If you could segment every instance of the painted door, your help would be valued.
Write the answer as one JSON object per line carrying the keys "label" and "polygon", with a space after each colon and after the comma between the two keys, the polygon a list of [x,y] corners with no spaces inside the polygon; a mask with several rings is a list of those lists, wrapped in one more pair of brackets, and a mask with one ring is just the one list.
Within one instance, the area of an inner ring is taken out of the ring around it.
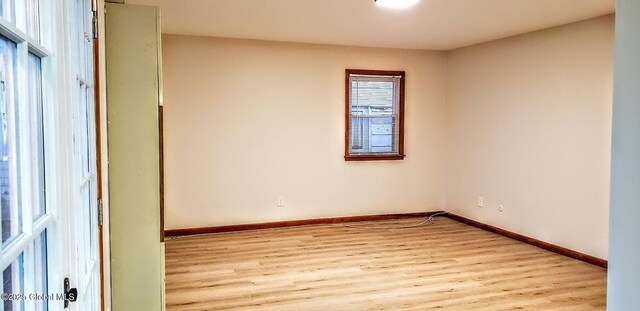
{"label": "painted door", "polygon": [[76,208],[70,215],[70,286],[76,288],[78,293],[77,301],[71,304],[71,310],[100,310],[100,302],[99,218],[98,177],[97,173],[95,93],[94,74],[94,40],[93,21],[96,3],[89,0],[72,0],[69,17],[72,31],[71,44],[75,53],[73,59],[75,76],[73,100],[74,124],[74,132],[73,137],[75,156],[75,185],[77,204],[72,205]]}

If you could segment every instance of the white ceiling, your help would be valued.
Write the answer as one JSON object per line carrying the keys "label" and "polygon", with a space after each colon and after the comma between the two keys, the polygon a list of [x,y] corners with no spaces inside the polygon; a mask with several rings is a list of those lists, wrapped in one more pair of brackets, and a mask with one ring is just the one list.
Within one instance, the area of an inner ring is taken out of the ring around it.
{"label": "white ceiling", "polygon": [[162,29],[163,33],[310,43],[440,50],[446,50],[573,22],[614,12],[616,0],[422,0],[414,6],[403,10],[382,8],[375,5],[373,0],[126,0],[130,4],[160,5],[161,9]]}

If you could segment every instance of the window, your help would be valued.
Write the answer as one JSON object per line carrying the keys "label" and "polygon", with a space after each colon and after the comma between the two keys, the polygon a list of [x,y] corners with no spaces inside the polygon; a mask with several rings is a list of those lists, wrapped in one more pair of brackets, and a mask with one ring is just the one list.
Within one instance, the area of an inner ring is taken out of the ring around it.
{"label": "window", "polygon": [[401,160],[405,157],[404,152],[404,71],[396,71],[356,70],[346,69],[346,107],[345,160],[350,161],[377,160]]}

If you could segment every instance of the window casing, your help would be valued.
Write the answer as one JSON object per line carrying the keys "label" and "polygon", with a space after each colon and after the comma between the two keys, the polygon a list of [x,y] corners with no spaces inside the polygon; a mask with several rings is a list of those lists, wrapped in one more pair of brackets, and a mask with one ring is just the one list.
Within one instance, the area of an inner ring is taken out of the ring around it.
{"label": "window casing", "polygon": [[345,76],[345,95],[346,99],[345,116],[346,127],[345,134],[345,161],[386,160],[404,160],[404,113],[405,75],[404,71],[388,71],[347,69]]}

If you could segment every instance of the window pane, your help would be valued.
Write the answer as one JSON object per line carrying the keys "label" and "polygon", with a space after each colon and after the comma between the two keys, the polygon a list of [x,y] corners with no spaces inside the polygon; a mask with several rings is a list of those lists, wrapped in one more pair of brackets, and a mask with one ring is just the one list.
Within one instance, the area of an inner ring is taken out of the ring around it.
{"label": "window pane", "polygon": [[[36,294],[48,294],[47,277],[47,262],[46,231],[38,236],[34,241],[34,264],[35,286],[34,286]],[[48,308],[46,300],[35,300],[36,310],[47,310]]]}
{"label": "window pane", "polygon": [[37,163],[33,163],[36,170],[37,178],[35,188],[39,201],[33,203],[33,210],[34,220],[41,216],[45,213],[45,193],[46,189],[45,180],[45,165],[44,142],[43,104],[42,93],[42,80],[41,59],[37,56],[30,53],[28,62],[29,76],[29,102],[35,123],[35,150]]}
{"label": "window pane", "polygon": [[17,48],[16,44],[4,37],[0,36],[0,199],[2,218],[2,242],[4,243],[21,232],[21,220],[18,196],[19,190],[19,177],[17,169],[18,148],[18,136],[16,123],[17,117],[17,107],[16,80],[17,65],[16,58]]}
{"label": "window pane", "polygon": [[351,97],[351,114],[355,113],[367,115],[389,115],[394,113],[394,81],[363,81],[357,80],[352,82]]}
{"label": "window pane", "polygon": [[399,129],[398,116],[399,98],[398,94],[399,84],[399,78],[391,77],[359,77],[351,76],[350,105],[350,135],[349,154],[393,154],[399,152]]}
{"label": "window pane", "polygon": [[[81,188],[81,208],[82,224],[80,227],[81,232],[87,233],[91,232],[88,229],[91,223],[90,218],[90,206],[91,208],[90,199],[90,183]],[[90,234],[82,234],[82,249],[87,251],[83,254],[82,262],[84,263],[83,271],[85,274],[90,272],[90,262],[88,259],[88,250],[90,250]]]}
{"label": "window pane", "polygon": [[0,0],[0,16],[1,16],[12,23],[13,24],[15,24],[15,0]]}
{"label": "window pane", "polygon": [[39,0],[26,0],[27,14],[27,34],[35,40],[40,42],[40,15]]}
{"label": "window pane", "polygon": [[[23,263],[23,257],[22,253],[11,265],[4,270],[3,275],[3,292],[13,294],[24,294],[24,286],[23,282],[24,278]],[[24,309],[23,300],[4,300],[4,311],[18,311]]]}
{"label": "window pane", "polygon": [[350,143],[351,153],[356,154],[379,153],[398,153],[398,143],[399,135],[397,135],[396,116],[374,116],[356,115],[351,117],[351,141]]}
{"label": "window pane", "polygon": [[76,38],[76,42],[78,45],[78,54],[76,55],[76,59],[78,63],[78,69],[77,73],[81,78],[85,79],[87,78],[86,74],[87,58],[85,51],[87,43],[92,42],[89,40],[91,31],[88,28],[90,21],[88,20],[89,16],[85,13],[88,9],[86,6],[91,3],[88,1],[80,0],[76,0],[76,15],[77,19]]}
{"label": "window pane", "polygon": [[78,96],[80,108],[79,115],[79,122],[81,127],[78,132],[78,136],[76,138],[79,148],[80,153],[81,169],[81,175],[83,179],[88,177],[89,173],[89,153],[87,136],[89,132],[89,129],[87,125],[87,119],[88,111],[87,113],[86,90],[86,86],[83,82],[78,84]]}

